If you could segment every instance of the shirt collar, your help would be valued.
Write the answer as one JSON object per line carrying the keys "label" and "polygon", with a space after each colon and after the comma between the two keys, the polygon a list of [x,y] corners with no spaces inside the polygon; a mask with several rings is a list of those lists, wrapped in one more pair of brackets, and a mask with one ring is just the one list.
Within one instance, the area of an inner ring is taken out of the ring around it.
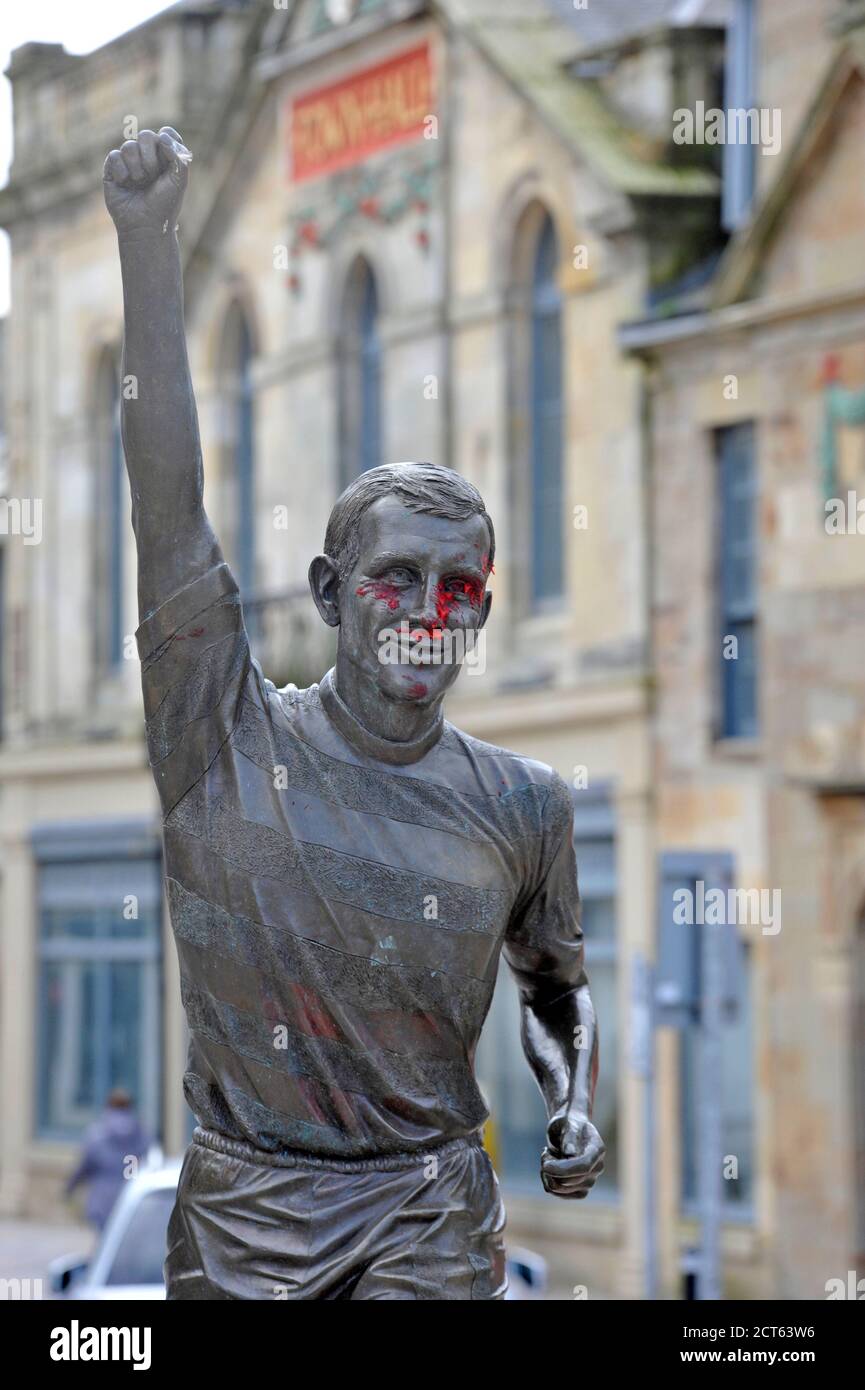
{"label": "shirt collar", "polygon": [[322,679],[319,685],[319,695],[325,712],[340,733],[353,748],[364,755],[385,763],[406,765],[419,761],[438,741],[443,731],[444,721],[441,709],[434,724],[420,738],[408,741],[391,740],[372,733],[358,720],[339,695],[335,686],[333,668]]}

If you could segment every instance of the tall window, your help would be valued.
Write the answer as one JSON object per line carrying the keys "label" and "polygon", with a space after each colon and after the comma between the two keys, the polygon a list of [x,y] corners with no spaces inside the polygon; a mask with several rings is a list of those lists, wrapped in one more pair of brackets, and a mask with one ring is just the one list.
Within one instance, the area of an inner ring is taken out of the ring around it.
{"label": "tall window", "polygon": [[563,395],[562,370],[561,296],[558,284],[558,243],[551,218],[547,214],[539,230],[533,268],[531,308],[531,597],[536,606],[561,595],[563,591]]}
{"label": "tall window", "polygon": [[[717,1110],[721,1155],[736,1159],[735,1173],[731,1164],[721,1180],[715,1157],[711,1160],[726,1214],[748,1216],[754,1197],[755,1136],[753,1082],[753,1020],[751,948],[736,925],[723,926],[697,921],[700,895],[719,885],[725,889],[733,883],[732,865],[719,871],[716,864],[697,855],[668,853],[661,859],[661,960],[659,974],[667,996],[670,981],[675,981],[679,1000],[675,1022],[679,1030],[679,1072],[681,1172],[681,1200],[685,1211],[693,1211],[699,1202],[701,1145],[707,1099],[703,1070],[709,1054],[717,1056],[717,1094],[708,1101]],[[717,1039],[708,1038],[704,1019],[706,991],[721,989],[724,1001]],[[682,903],[694,904],[692,915],[682,911]],[[714,965],[707,960],[710,948],[716,951]],[[672,1022],[670,1014],[659,1021]]]}
{"label": "tall window", "polygon": [[718,565],[720,623],[719,645],[720,659],[720,737],[754,738],[758,733],[757,668],[756,546],[757,542],[756,477],[753,424],[749,422],[721,429],[716,433],[719,500]]}
{"label": "tall window", "polygon": [[255,582],[255,524],[254,411],[252,377],[252,338],[246,317],[239,305],[234,303],[227,315],[221,349],[220,391],[223,409],[220,531],[226,551],[242,593],[252,592]]}
{"label": "tall window", "polygon": [[[96,832],[45,831],[36,836],[39,911],[37,1029],[37,1131],[45,1137],[68,1138],[78,1136],[100,1111],[111,1088],[121,1085],[133,1094],[140,1116],[153,1134],[160,1125],[161,1022],[161,906],[160,866],[155,847],[141,830],[122,835],[100,826]],[[102,857],[93,858],[93,845],[98,843]]]}
{"label": "tall window", "polygon": [[351,268],[344,293],[338,355],[340,411],[340,451],[341,485],[345,486],[362,472],[382,463],[381,414],[381,345],[379,333],[379,302],[375,278],[369,264],[359,257]]}
{"label": "tall window", "polygon": [[103,674],[117,667],[123,658],[124,620],[124,538],[128,501],[120,426],[119,361],[114,351],[103,353],[96,375],[93,419],[94,467],[93,471],[95,535],[94,556],[94,629],[97,670]]}
{"label": "tall window", "polygon": [[[752,1081],[753,1025],[751,993],[751,946],[741,943],[743,965],[738,1006],[734,1019],[724,1023],[721,1050],[721,1081],[720,1104],[724,1155],[734,1156],[737,1161],[737,1174],[724,1181],[722,1190],[724,1203],[732,1212],[747,1213],[754,1201],[754,1139]],[[680,1057],[680,1083],[682,1138],[682,1200],[686,1210],[694,1206],[698,1196],[698,1114],[700,1037],[698,1026],[693,1023],[683,1030]]]}

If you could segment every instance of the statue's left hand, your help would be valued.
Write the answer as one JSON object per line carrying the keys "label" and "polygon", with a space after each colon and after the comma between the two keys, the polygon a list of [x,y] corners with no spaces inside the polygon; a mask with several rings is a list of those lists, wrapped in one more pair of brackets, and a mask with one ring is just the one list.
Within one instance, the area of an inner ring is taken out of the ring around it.
{"label": "statue's left hand", "polygon": [[585,1115],[559,1111],[549,1122],[547,1133],[547,1145],[541,1158],[541,1178],[545,1190],[551,1194],[566,1198],[584,1198],[604,1169],[605,1146],[598,1131]]}

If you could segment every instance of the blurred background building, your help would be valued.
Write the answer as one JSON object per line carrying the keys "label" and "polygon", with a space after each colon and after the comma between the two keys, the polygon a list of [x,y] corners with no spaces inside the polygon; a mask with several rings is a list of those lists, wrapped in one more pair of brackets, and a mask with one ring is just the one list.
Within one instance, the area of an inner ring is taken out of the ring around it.
{"label": "blurred background building", "polygon": [[[561,1203],[539,1188],[544,1109],[520,1047],[516,992],[503,978],[479,1049],[478,1070],[493,1112],[489,1139],[506,1193],[511,1240],[545,1254],[560,1292],[585,1284],[591,1296],[686,1295],[706,1215],[705,1123],[736,1168],[718,1185],[720,1257],[727,1296],[814,1298],[865,1257],[865,552],[857,534],[826,534],[824,500],[861,484],[865,378],[864,4],[859,0],[296,0],[185,0],[85,57],[40,42],[13,52],[14,158],[0,213],[12,243],[13,305],[1,337],[3,497],[40,503],[41,541],[8,524],[0,538],[3,739],[0,748],[0,1211],[24,1216],[55,1212],[82,1133],[114,1085],[132,1091],[146,1126],[179,1153],[191,1129],[180,1087],[186,1044],[175,954],[161,897],[159,820],[144,747],[135,629],[135,561],[119,430],[122,311],[115,233],[101,201],[104,153],[144,127],[176,126],[195,155],[181,229],[190,355],[206,457],[206,503],[240,583],[257,656],[276,683],[317,680],[333,655],[304,583],[335,496],[359,470],[385,460],[430,459],[459,469],[481,488],[500,536],[485,673],[463,676],[447,714],[473,734],[551,763],[572,784],[589,968],[602,1045],[596,1120],[609,1146],[608,1170],[587,1203]],[[782,894],[783,926],[738,925],[715,1035],[705,1029],[706,957],[672,927],[673,892],[703,882]],[[699,108],[779,112],[780,146],[771,156],[752,142],[678,142],[675,113]],[[651,1013],[651,965],[682,986],[682,1006]],[[714,1045],[717,1088],[707,1097],[705,1063]]]}

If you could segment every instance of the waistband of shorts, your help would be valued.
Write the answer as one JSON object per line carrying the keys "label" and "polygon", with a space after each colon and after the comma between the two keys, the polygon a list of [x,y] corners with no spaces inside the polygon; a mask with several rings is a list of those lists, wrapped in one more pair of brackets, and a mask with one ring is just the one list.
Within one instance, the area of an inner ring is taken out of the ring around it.
{"label": "waistband of shorts", "polygon": [[483,1144],[482,1134],[478,1131],[442,1143],[419,1148],[415,1151],[350,1158],[316,1155],[298,1150],[282,1149],[272,1152],[260,1149],[246,1141],[236,1140],[201,1126],[195,1126],[191,1141],[197,1146],[251,1163],[268,1167],[312,1169],[353,1173],[368,1171],[391,1171],[411,1168],[423,1163],[430,1157],[444,1158],[468,1149],[481,1149]]}

